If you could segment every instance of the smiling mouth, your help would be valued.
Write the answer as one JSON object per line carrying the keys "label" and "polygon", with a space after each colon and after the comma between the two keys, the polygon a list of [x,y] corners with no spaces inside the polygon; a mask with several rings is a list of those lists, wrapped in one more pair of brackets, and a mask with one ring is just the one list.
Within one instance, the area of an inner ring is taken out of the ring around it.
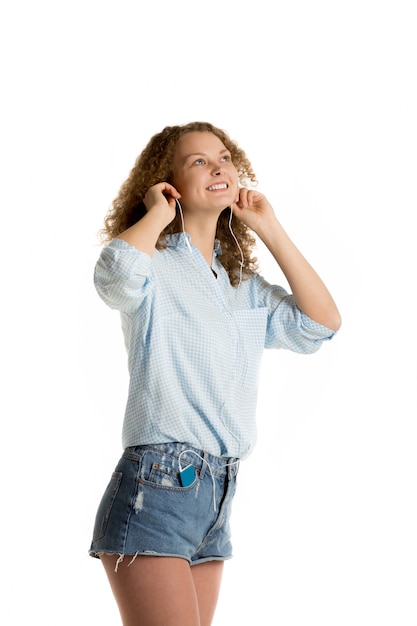
{"label": "smiling mouth", "polygon": [[228,189],[228,184],[224,183],[217,183],[219,184],[214,184],[208,187],[207,190],[210,191],[214,191]]}

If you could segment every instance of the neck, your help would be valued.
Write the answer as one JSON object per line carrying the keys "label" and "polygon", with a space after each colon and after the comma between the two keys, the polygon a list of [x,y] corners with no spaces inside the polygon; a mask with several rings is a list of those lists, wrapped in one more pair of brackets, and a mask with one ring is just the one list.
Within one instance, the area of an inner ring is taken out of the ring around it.
{"label": "neck", "polygon": [[185,219],[185,229],[191,238],[192,244],[198,248],[209,265],[211,266],[218,216],[215,220],[213,217],[207,216],[207,219],[201,220]]}

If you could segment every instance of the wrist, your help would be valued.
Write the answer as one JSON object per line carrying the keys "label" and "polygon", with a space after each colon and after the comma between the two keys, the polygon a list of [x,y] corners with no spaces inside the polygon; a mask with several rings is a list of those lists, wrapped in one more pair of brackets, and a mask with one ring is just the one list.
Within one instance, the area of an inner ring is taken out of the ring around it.
{"label": "wrist", "polygon": [[275,216],[274,216],[269,219],[261,222],[257,225],[256,233],[266,246],[268,242],[272,242],[285,233],[281,225]]}
{"label": "wrist", "polygon": [[173,220],[176,214],[175,209],[171,208],[167,203],[162,203],[153,205],[147,212],[146,217],[153,222],[157,229],[159,228],[159,232],[162,232]]}

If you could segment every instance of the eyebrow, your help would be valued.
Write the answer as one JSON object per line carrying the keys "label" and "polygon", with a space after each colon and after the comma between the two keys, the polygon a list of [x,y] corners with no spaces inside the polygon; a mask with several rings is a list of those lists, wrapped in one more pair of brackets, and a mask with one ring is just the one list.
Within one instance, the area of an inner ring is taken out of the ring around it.
{"label": "eyebrow", "polygon": [[[207,156],[207,153],[201,152],[197,152],[199,153],[192,153],[186,156],[185,159],[186,160],[187,160],[192,157],[201,156]],[[218,152],[219,155],[226,153],[226,152],[229,153],[231,152],[226,148],[225,148]]]}

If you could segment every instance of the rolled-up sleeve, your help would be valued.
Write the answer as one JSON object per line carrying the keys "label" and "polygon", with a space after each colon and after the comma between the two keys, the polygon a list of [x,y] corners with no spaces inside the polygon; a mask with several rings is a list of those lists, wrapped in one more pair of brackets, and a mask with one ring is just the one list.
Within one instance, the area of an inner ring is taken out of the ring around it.
{"label": "rolled-up sleeve", "polygon": [[266,345],[267,348],[282,348],[305,354],[314,353],[320,348],[323,342],[329,340],[334,336],[335,332],[311,319],[298,308],[292,296],[288,296],[288,298],[284,298],[280,304],[270,316],[267,330]]}
{"label": "rolled-up sleeve", "polygon": [[138,308],[149,291],[151,287],[152,258],[121,239],[114,239],[102,251],[95,267],[94,274],[94,282],[97,292],[106,304],[111,308],[127,312],[132,311]]}
{"label": "rolled-up sleeve", "polygon": [[268,319],[265,343],[265,348],[281,348],[304,354],[314,353],[320,348],[323,342],[332,339],[336,332],[316,322],[299,309],[293,296],[280,286],[271,285],[259,275],[258,280],[258,296],[262,305],[268,308]]}

